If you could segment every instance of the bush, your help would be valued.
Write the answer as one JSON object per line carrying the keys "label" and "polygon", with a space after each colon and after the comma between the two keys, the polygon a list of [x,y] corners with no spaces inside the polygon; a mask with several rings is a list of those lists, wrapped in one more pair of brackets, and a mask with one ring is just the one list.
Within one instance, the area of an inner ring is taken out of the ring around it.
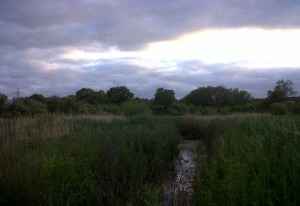
{"label": "bush", "polygon": [[182,115],[186,113],[188,109],[185,105],[175,103],[175,104],[172,105],[168,110],[169,110],[169,114],[172,115]]}
{"label": "bush", "polygon": [[116,106],[118,105],[111,104],[109,105],[103,105],[103,111],[108,113],[116,115],[120,115],[121,113],[120,107]]}
{"label": "bush", "polygon": [[145,114],[150,114],[150,110],[148,105],[146,103],[137,101],[132,101],[130,102],[126,102],[121,105],[121,112],[126,116],[131,116]]}
{"label": "bush", "polygon": [[37,101],[33,99],[28,99],[30,100],[26,101],[26,104],[28,108],[31,115],[39,115],[46,114],[48,113],[47,109],[47,105],[41,102]]}
{"label": "bush", "polygon": [[217,114],[217,110],[213,108],[209,107],[205,107],[203,110],[203,114],[206,115],[216,115]]}
{"label": "bush", "polygon": [[245,105],[237,105],[232,107],[231,110],[233,112],[255,112],[256,110],[256,108],[254,104],[247,104]]}
{"label": "bush", "polygon": [[288,108],[286,104],[284,103],[273,103],[272,105],[271,103],[270,110],[273,115],[286,115],[288,112]]}
{"label": "bush", "polygon": [[300,102],[296,103],[292,108],[292,113],[295,114],[300,114]]}

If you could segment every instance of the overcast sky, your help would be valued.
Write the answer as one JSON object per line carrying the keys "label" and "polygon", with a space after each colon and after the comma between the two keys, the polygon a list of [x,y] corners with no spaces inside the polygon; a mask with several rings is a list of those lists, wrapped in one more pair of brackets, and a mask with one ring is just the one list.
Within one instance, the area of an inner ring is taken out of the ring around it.
{"label": "overcast sky", "polygon": [[127,86],[137,97],[152,98],[157,88],[162,87],[174,90],[177,98],[181,98],[196,88],[201,87],[222,85],[228,88],[236,88],[249,91],[255,98],[265,97],[268,90],[273,89],[278,79],[289,79],[293,81],[296,90],[300,93],[300,0],[294,0],[102,0],[0,0],[0,93],[6,93],[11,99],[19,87],[22,97],[37,93],[47,96],[57,95],[66,96],[74,93],[84,87],[105,91],[114,86]]}

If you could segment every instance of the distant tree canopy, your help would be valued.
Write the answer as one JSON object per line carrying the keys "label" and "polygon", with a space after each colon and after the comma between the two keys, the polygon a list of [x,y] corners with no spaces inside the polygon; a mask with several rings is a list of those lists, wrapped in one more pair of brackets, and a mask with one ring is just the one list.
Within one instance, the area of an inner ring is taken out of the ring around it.
{"label": "distant tree canopy", "polygon": [[[0,93],[0,118],[10,118],[22,116],[28,116],[48,114],[107,114],[124,115],[128,116],[142,114],[170,115],[199,114],[227,114],[237,112],[271,112],[274,114],[280,114],[289,113],[300,114],[300,97],[289,98],[296,95],[292,80],[278,80],[273,90],[268,91],[268,97],[263,99],[253,99],[250,93],[237,88],[229,89],[223,86],[214,86],[200,87],[192,91],[179,101],[175,100],[175,91],[163,88],[157,88],[153,99],[142,99],[138,97],[134,98],[134,94],[125,86],[112,87],[106,92],[102,90],[96,91],[89,88],[82,88],[73,95],[63,97],[57,96],[45,97],[41,94],[36,93],[30,96],[15,98],[11,100],[4,94]],[[281,101],[292,100],[294,104],[288,105]]]}
{"label": "distant tree canopy", "polygon": [[89,88],[84,88],[80,89],[79,91],[77,91],[75,95],[76,95],[76,97],[78,100],[83,102],[89,97],[93,94],[94,94],[94,90],[93,90]]}
{"label": "distant tree canopy", "polygon": [[156,91],[155,95],[154,93],[154,100],[153,100],[155,104],[165,106],[163,107],[167,108],[173,105],[176,100],[174,91],[172,90],[168,90],[163,88],[159,88]]}
{"label": "distant tree canopy", "polygon": [[110,88],[107,92],[107,95],[111,103],[118,104],[120,104],[124,102],[132,100],[134,96],[134,94],[130,92],[130,90],[125,86],[120,86],[118,87],[114,87]]}
{"label": "distant tree canopy", "polygon": [[232,89],[228,89],[222,86],[212,87],[213,86],[209,86],[207,87],[199,87],[198,89],[194,90],[187,95],[182,100],[188,104],[190,104],[196,106],[208,107],[215,106],[221,106],[240,105],[248,103],[251,99],[252,99],[251,94],[246,91],[237,89],[238,88]]}
{"label": "distant tree canopy", "polygon": [[171,112],[171,108],[174,104],[176,100],[174,91],[162,88],[157,88],[156,93],[155,92],[152,106],[152,110],[154,114],[161,115],[170,114]]}
{"label": "distant tree canopy", "polygon": [[47,100],[46,99],[42,94],[34,94],[30,96],[29,95],[28,99],[32,99],[35,100],[39,102],[46,103]]}
{"label": "distant tree canopy", "polygon": [[278,81],[277,80],[276,85],[273,90],[269,90],[267,93],[268,96],[267,99],[270,103],[279,102],[287,100],[288,97],[294,96],[298,93],[294,90],[294,85],[292,81],[287,79],[288,80],[284,80],[282,79]]}

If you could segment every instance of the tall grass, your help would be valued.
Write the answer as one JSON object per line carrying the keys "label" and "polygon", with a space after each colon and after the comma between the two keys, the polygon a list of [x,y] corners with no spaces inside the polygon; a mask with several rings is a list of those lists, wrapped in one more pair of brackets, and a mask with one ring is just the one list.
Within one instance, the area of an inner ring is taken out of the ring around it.
{"label": "tall grass", "polygon": [[172,119],[166,118],[144,117],[136,117],[125,119],[117,119],[110,121],[89,118],[29,119],[22,119],[7,121],[1,121],[1,131],[0,158],[0,205],[127,205],[144,205],[156,201],[154,197],[159,197],[159,184],[165,173],[172,165],[174,157],[179,153],[177,147],[179,140]]}
{"label": "tall grass", "polygon": [[204,145],[199,150],[193,199],[195,205],[300,205],[300,117],[295,116],[235,115],[237,116],[193,117],[194,116],[173,118],[167,117],[139,116],[129,118],[106,116],[48,116],[36,118],[5,120],[0,120],[0,205],[160,205],[161,197],[160,184],[170,168],[174,167],[173,160],[178,154],[178,144],[181,136],[192,139],[200,139]]}
{"label": "tall grass", "polygon": [[300,117],[295,117],[288,116],[284,117],[267,117],[245,118],[230,119],[230,126],[218,140],[220,146],[212,158],[208,160],[201,152],[199,155],[196,178],[196,185],[194,197],[196,205],[300,205]]}

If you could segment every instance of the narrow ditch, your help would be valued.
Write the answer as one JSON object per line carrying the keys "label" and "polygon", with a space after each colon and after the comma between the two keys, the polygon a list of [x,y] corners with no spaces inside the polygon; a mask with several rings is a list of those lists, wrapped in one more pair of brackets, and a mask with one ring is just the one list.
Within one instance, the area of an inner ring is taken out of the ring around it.
{"label": "narrow ditch", "polygon": [[195,140],[184,140],[179,144],[179,148],[180,152],[175,162],[175,170],[169,172],[168,176],[163,183],[163,205],[167,206],[186,205],[192,205],[191,200],[194,190],[194,184],[196,167],[197,159],[197,152],[199,145],[199,141]]}

